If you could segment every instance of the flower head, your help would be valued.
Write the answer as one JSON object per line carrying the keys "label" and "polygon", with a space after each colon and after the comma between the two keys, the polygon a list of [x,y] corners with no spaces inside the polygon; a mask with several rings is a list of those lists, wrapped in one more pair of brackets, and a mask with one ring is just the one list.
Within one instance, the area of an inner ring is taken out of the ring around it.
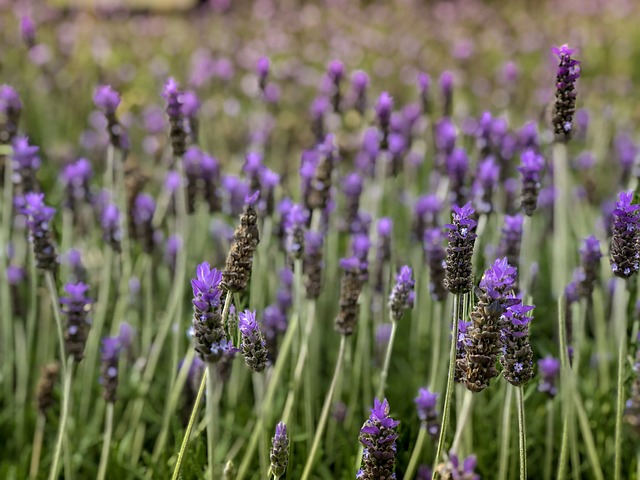
{"label": "flower head", "polygon": [[95,106],[106,115],[115,115],[115,112],[121,101],[120,95],[109,85],[101,85],[96,90],[93,99]]}
{"label": "flower head", "polygon": [[381,402],[376,398],[369,418],[364,424],[360,431],[359,440],[364,447],[361,467],[356,476],[356,480],[371,480],[383,478],[391,480],[396,478],[395,473],[396,441],[398,437],[396,430],[399,423],[389,416],[389,405],[386,399]]}
{"label": "flower head", "polygon": [[266,344],[256,319],[255,311],[246,310],[238,314],[238,325],[242,338],[242,342],[240,347],[246,363],[249,368],[255,372],[262,372],[266,366],[267,360],[267,353]]}
{"label": "flower head", "polygon": [[272,440],[272,447],[270,452],[271,470],[271,474],[278,478],[279,478],[285,474],[288,464],[289,451],[288,453],[289,442],[286,425],[282,422],[279,422],[276,427],[275,434]]}
{"label": "flower head", "polygon": [[412,307],[411,298],[415,283],[412,277],[412,270],[410,267],[405,265],[400,270],[396,277],[396,283],[389,297],[389,305],[391,317],[393,321],[398,321],[402,317],[403,311]]}

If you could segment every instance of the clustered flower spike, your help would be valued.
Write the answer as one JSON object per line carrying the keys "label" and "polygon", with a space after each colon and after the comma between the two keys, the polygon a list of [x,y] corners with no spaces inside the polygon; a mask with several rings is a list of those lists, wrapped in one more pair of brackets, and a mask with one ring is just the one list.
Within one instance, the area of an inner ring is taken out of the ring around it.
{"label": "clustered flower spike", "polygon": [[56,211],[54,208],[47,206],[44,202],[44,194],[40,193],[27,193],[21,201],[20,213],[26,215],[27,219],[27,226],[29,230],[37,265],[38,269],[54,272],[56,271],[58,263],[56,252],[52,239],[52,235],[50,223],[54,216]]}
{"label": "clustered flower spike", "polygon": [[538,366],[542,378],[538,386],[539,391],[547,394],[551,398],[555,397],[557,393],[557,387],[556,382],[558,379],[560,372],[560,360],[551,356],[546,356],[538,361]]}
{"label": "clustered flower spike", "polygon": [[472,325],[468,328],[465,338],[464,357],[457,361],[461,381],[470,391],[479,392],[485,389],[489,384],[490,380],[498,375],[496,367],[498,355],[501,351],[501,331],[503,324],[503,316],[508,308],[520,302],[517,298],[506,296],[513,287],[515,280],[516,269],[508,264],[507,259],[503,258],[495,261],[485,272],[476,292],[478,300],[471,314]]}
{"label": "clustered flower spike", "polygon": [[338,315],[335,320],[335,328],[338,333],[347,336],[353,333],[357,324],[360,311],[358,301],[366,276],[367,268],[367,264],[356,256],[340,259],[339,264],[344,271],[341,284]]}
{"label": "clustered flower spike", "polygon": [[385,150],[388,148],[388,139],[389,135],[391,114],[394,103],[393,99],[388,92],[382,92],[379,97],[375,106],[375,110],[382,136],[380,140],[380,149]]}
{"label": "clustered flower spike", "polygon": [[151,195],[143,193],[139,193],[135,198],[130,217],[131,227],[131,231],[135,237],[142,243],[143,249],[148,255],[153,252],[156,240],[155,235],[155,229],[152,222],[156,207],[155,201]]}
{"label": "clustered flower spike", "polygon": [[247,366],[254,372],[262,372],[266,366],[267,360],[267,352],[265,340],[257,322],[255,312],[246,310],[238,314],[238,325],[242,339],[240,347],[242,353],[245,359]]}
{"label": "clustered flower spike", "polygon": [[391,218],[385,217],[379,219],[376,226],[377,232],[377,236],[376,259],[374,277],[374,287],[377,292],[382,292],[384,288],[385,278],[385,266],[389,263],[391,256],[391,247],[393,227],[393,222]]}
{"label": "clustered flower spike", "polygon": [[581,267],[581,278],[578,287],[580,295],[584,298],[589,298],[593,291],[596,283],[599,277],[599,268],[602,255],[600,248],[600,242],[595,236],[591,235],[584,240],[582,248],[580,249]]}
{"label": "clustered flower spike", "polygon": [[41,373],[36,390],[36,398],[39,412],[40,411],[44,416],[48,410],[55,402],[54,390],[60,370],[59,363],[55,362],[44,365],[41,369]]}
{"label": "clustered flower spike", "polygon": [[633,190],[628,192],[621,192],[614,212],[614,220],[613,233],[610,250],[610,262],[613,273],[617,276],[623,278],[629,278],[639,270],[639,264],[640,254],[638,251],[638,245],[640,241],[640,216],[638,212],[640,209],[640,205],[632,204],[634,194]]}
{"label": "clustered flower spike", "polygon": [[446,252],[443,246],[444,236],[440,228],[429,228],[424,231],[423,239],[424,251],[429,268],[429,274],[430,280],[429,287],[432,297],[437,301],[441,301],[446,297],[447,291],[444,284],[446,275],[445,264]]}
{"label": "clustered flower spike", "polygon": [[504,223],[502,230],[502,235],[499,242],[498,249],[498,255],[506,257],[509,264],[518,269],[523,231],[523,217],[520,213],[512,216],[505,214]]}
{"label": "clustered flower spike", "polygon": [[316,155],[318,155],[315,165],[315,169],[311,177],[308,194],[304,200],[309,211],[326,209],[330,201],[330,194],[332,183],[333,172],[337,158],[337,149],[334,136],[330,134],[325,137],[323,144],[318,145],[316,149]]}
{"label": "clustered flower spike", "polygon": [[129,140],[126,132],[123,127],[119,122],[116,116],[116,110],[121,101],[120,95],[109,85],[101,85],[96,90],[93,99],[95,106],[104,114],[107,121],[107,131],[111,145],[124,151],[129,150]]}
{"label": "clustered flower spike", "polygon": [[0,144],[8,144],[12,142],[14,137],[17,133],[18,125],[22,109],[22,104],[16,91],[8,85],[0,85]]}
{"label": "clustered flower spike", "polygon": [[412,269],[408,266],[404,265],[400,270],[396,277],[396,283],[389,297],[389,306],[391,318],[394,322],[400,320],[404,311],[412,307],[413,303],[412,298],[414,291],[415,282],[412,277]]}
{"label": "clustered flower spike", "polygon": [[276,427],[275,434],[272,440],[272,447],[270,453],[270,460],[271,464],[270,467],[271,475],[278,479],[285,474],[288,465],[289,453],[288,449],[289,447],[289,440],[287,434],[287,430],[286,426],[283,422],[279,422]]}
{"label": "clustered flower spike", "polygon": [[465,458],[461,465],[461,463],[457,455],[453,451],[449,451],[449,460],[436,466],[436,471],[442,480],[480,480],[480,476],[474,472],[477,465],[477,460],[475,455],[471,455]]}
{"label": "clustered flower spike", "polygon": [[169,132],[172,149],[174,156],[181,157],[186,152],[186,138],[187,134],[185,128],[182,107],[182,92],[174,78],[170,77],[165,84],[162,95],[167,104],[166,108],[166,112],[170,122],[170,132]]}
{"label": "clustered flower spike", "polygon": [[580,62],[572,58],[573,50],[565,44],[560,47],[554,47],[552,51],[560,59],[556,77],[556,96],[555,111],[553,119],[554,130],[556,137],[565,141],[570,140],[573,129],[573,116],[575,112],[575,104],[576,100],[575,83],[581,73]]}
{"label": "clustered flower spike", "polygon": [[414,401],[416,405],[418,416],[422,423],[424,428],[426,428],[429,434],[433,439],[437,438],[440,430],[440,424],[438,420],[438,412],[436,411],[436,407],[439,394],[432,392],[426,388],[420,388],[418,394]]}
{"label": "clustered flower spike", "polygon": [[260,240],[259,232],[257,224],[258,215],[255,209],[255,204],[258,198],[259,192],[257,191],[245,198],[245,206],[244,211],[240,217],[240,224],[235,231],[231,248],[227,257],[225,269],[222,274],[224,287],[230,292],[238,292],[245,289],[251,274],[253,262],[253,255]]}
{"label": "clustered flower spike", "polygon": [[204,262],[196,268],[196,278],[191,280],[194,298],[192,302],[194,306],[193,329],[193,339],[195,349],[204,361],[212,363],[218,362],[231,347],[227,340],[221,314],[221,306],[222,292],[221,288],[222,274],[216,268],[211,268],[208,262]]}
{"label": "clustered flower spike", "polygon": [[93,170],[90,162],[84,158],[79,159],[66,165],[61,172],[60,178],[65,187],[65,195],[64,206],[70,209],[77,218],[79,206],[81,202],[85,202],[89,203],[91,199],[90,185],[90,181],[93,176]]}
{"label": "clustered flower spike", "polygon": [[88,314],[91,308],[92,300],[86,296],[89,286],[81,282],[77,283],[67,283],[64,288],[68,296],[60,298],[62,312],[68,317],[64,334],[65,348],[67,355],[72,356],[76,362],[80,361],[84,355],[84,350],[90,326],[90,322],[88,318]]}
{"label": "clustered flower spike", "polygon": [[308,299],[318,299],[322,290],[323,282],[324,258],[323,253],[324,237],[323,233],[309,230],[305,234],[305,250],[303,260],[303,271],[306,276],[305,285],[306,295]]}
{"label": "clustered flower spike", "polygon": [[120,213],[118,207],[112,203],[108,203],[102,210],[100,217],[100,220],[103,231],[103,238],[111,247],[115,252],[120,253],[121,251],[121,247],[122,233],[120,227]]}
{"label": "clustered flower spike", "polygon": [[364,424],[360,431],[359,440],[364,447],[361,466],[356,475],[356,480],[375,480],[379,479],[396,480],[395,463],[397,450],[396,443],[398,436],[396,430],[399,422],[389,416],[389,404],[385,398],[382,402],[375,398],[373,407],[369,418]]}
{"label": "clustered flower spike", "polygon": [[107,403],[114,403],[116,400],[116,394],[118,382],[118,364],[120,353],[122,349],[121,341],[119,336],[113,337],[106,337],[102,339],[101,356],[101,376],[100,380],[103,387],[103,397]]}
{"label": "clustered flower spike", "polygon": [[453,207],[453,216],[452,223],[444,225],[449,231],[447,236],[448,238],[447,255],[445,261],[446,274],[445,281],[445,286],[451,293],[458,294],[467,293],[471,291],[473,284],[473,270],[471,261],[476,237],[475,229],[478,223],[472,218],[475,212],[470,202],[461,207],[457,205]]}
{"label": "clustered flower spike", "polygon": [[13,181],[17,195],[20,194],[39,190],[39,186],[36,174],[41,164],[41,160],[38,155],[39,147],[29,144],[29,138],[22,136],[16,136],[12,143],[12,154],[11,154],[13,173]]}
{"label": "clustered flower spike", "polygon": [[354,98],[353,102],[355,110],[361,115],[364,115],[367,107],[367,90],[369,83],[369,77],[365,71],[357,70],[352,73],[351,82]]}
{"label": "clustered flower spike", "polygon": [[286,247],[287,251],[292,258],[297,260],[302,258],[305,248],[305,233],[309,215],[307,211],[300,204],[293,204],[289,210],[283,223],[286,235]]}
{"label": "clustered flower spike", "polygon": [[521,207],[524,212],[527,216],[531,216],[537,207],[541,186],[540,182],[542,169],[544,168],[544,158],[533,150],[524,150],[521,156],[521,164],[518,169],[522,176]]}
{"label": "clustered flower spike", "polygon": [[533,354],[530,343],[529,336],[529,325],[533,317],[527,314],[535,307],[531,305],[516,304],[508,308],[504,315],[504,326],[502,333],[503,355],[500,359],[501,364],[503,368],[503,375],[508,382],[515,386],[520,386],[525,384],[534,376],[533,365]]}

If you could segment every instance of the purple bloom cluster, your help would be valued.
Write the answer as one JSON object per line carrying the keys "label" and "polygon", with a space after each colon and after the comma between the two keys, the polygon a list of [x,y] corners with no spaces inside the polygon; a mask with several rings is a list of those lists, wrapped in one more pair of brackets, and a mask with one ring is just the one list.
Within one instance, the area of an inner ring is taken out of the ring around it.
{"label": "purple bloom cluster", "polygon": [[369,418],[364,424],[360,431],[359,440],[364,447],[361,466],[356,475],[356,480],[368,480],[383,479],[392,480],[396,478],[395,471],[396,441],[398,437],[396,430],[399,422],[389,416],[389,405],[386,399],[381,402],[376,398]]}
{"label": "purple bloom cluster", "polygon": [[103,387],[103,397],[106,402],[114,403],[116,400],[116,393],[118,381],[118,366],[119,356],[121,349],[121,343],[119,337],[106,337],[102,339],[101,354],[101,376],[100,380]]}
{"label": "purple bloom cluster", "polygon": [[429,228],[424,231],[423,242],[425,256],[429,267],[429,273],[430,279],[429,288],[432,296],[435,300],[440,301],[446,297],[447,290],[444,285],[446,273],[445,266],[446,251],[443,246],[444,235],[440,228]]}
{"label": "purple bloom cluster", "polygon": [[286,425],[282,422],[279,422],[276,427],[275,434],[272,440],[272,445],[270,453],[270,473],[277,479],[284,475],[288,466],[289,452],[288,453],[289,442]]}
{"label": "purple bloom cluster", "polygon": [[309,213],[305,208],[298,204],[292,204],[283,220],[283,226],[286,236],[286,250],[293,259],[301,259],[304,253],[305,247],[305,236],[306,228],[309,218]]}
{"label": "purple bloom cluster", "polygon": [[240,347],[242,353],[245,359],[247,366],[254,372],[260,372],[265,369],[267,362],[267,355],[266,342],[256,319],[255,311],[246,310],[238,314],[238,327],[240,331],[242,339]]}
{"label": "purple bloom cluster", "polygon": [[0,144],[7,144],[11,143],[18,130],[18,125],[22,109],[22,104],[16,91],[8,85],[0,85]]}
{"label": "purple bloom cluster", "polygon": [[379,97],[375,107],[376,116],[378,121],[379,127],[382,133],[382,137],[380,139],[380,149],[385,150],[389,147],[389,142],[390,124],[391,114],[394,104],[393,99],[388,92],[382,92]]}
{"label": "purple bloom cluster", "polygon": [[500,167],[495,161],[494,157],[490,156],[480,162],[478,166],[474,181],[472,187],[472,195],[477,206],[477,211],[482,214],[490,214],[493,210],[493,195],[495,191],[500,174]]}
{"label": "purple bloom cluster", "polygon": [[369,77],[365,71],[357,70],[352,73],[351,79],[352,95],[353,97],[351,103],[353,107],[360,115],[364,115],[367,105],[367,89],[369,85]]}
{"label": "purple bloom cluster", "polygon": [[64,288],[68,296],[62,297],[60,299],[61,308],[67,319],[64,335],[66,353],[70,356],[77,362],[83,358],[85,346],[90,326],[90,322],[88,318],[88,312],[91,310],[92,300],[86,296],[89,286],[81,282],[77,283],[67,283]]}
{"label": "purple bloom cluster", "polygon": [[101,85],[96,90],[93,99],[95,105],[104,115],[107,121],[107,131],[111,145],[125,151],[129,149],[129,141],[127,133],[116,117],[116,110],[121,102],[121,98],[118,92],[112,89],[111,85]]}
{"label": "purple bloom cluster", "polygon": [[100,217],[100,220],[103,231],[103,239],[110,244],[110,245],[118,254],[121,250],[121,246],[122,234],[120,226],[120,212],[117,206],[112,203],[108,203],[102,210]]}
{"label": "purple bloom cluster", "polygon": [[36,174],[41,165],[41,161],[38,155],[39,147],[34,145],[30,145],[27,137],[17,136],[13,141],[12,163],[13,175],[13,182],[18,193],[25,193],[39,190]]}
{"label": "purple bloom cluster", "polygon": [[74,162],[67,164],[63,169],[60,176],[62,182],[65,187],[65,206],[70,209],[77,214],[78,207],[81,202],[91,202],[91,195],[89,182],[93,176],[93,170],[89,161],[83,157]]}
{"label": "purple bloom cluster", "polygon": [[211,268],[208,262],[204,262],[196,268],[196,278],[192,279],[191,283],[194,297],[192,302],[194,307],[193,328],[193,335],[194,347],[204,361],[214,363],[218,361],[233,348],[226,338],[226,333],[222,321],[221,310],[222,289],[221,291],[222,273],[215,268]]}
{"label": "purple bloom cluster", "polygon": [[155,213],[156,205],[155,201],[152,196],[142,193],[137,195],[133,203],[133,207],[130,216],[131,220],[132,232],[138,240],[142,242],[143,249],[148,255],[152,253],[156,242],[155,231],[152,222],[153,217]]}
{"label": "purple bloom cluster", "polygon": [[565,44],[560,47],[554,47],[552,51],[558,57],[560,61],[557,72],[556,81],[556,97],[555,110],[553,121],[554,131],[557,137],[561,138],[566,141],[571,138],[573,127],[573,116],[575,112],[576,93],[575,92],[575,82],[581,75],[580,62],[572,58],[573,50]]}
{"label": "purple bloom cluster", "polygon": [[447,236],[448,240],[447,255],[445,261],[446,274],[445,283],[445,287],[452,293],[457,294],[470,292],[473,284],[473,272],[471,260],[476,237],[475,229],[478,223],[472,218],[475,213],[470,202],[461,207],[457,205],[453,207],[453,216],[452,223],[444,225],[449,231]]}
{"label": "purple bloom cluster", "polygon": [[54,216],[56,211],[54,208],[47,206],[44,202],[44,194],[40,193],[28,193],[22,198],[18,198],[19,207],[19,211],[27,217],[27,224],[36,259],[36,264],[39,269],[55,272],[58,263],[54,245],[53,243],[50,223]]}
{"label": "purple bloom cluster", "polygon": [[396,277],[396,283],[392,290],[389,299],[389,308],[392,321],[396,321],[400,320],[405,310],[412,308],[415,282],[412,277],[412,269],[408,266],[404,265],[400,270]]}
{"label": "purple bloom cluster", "polygon": [[165,84],[162,92],[162,96],[166,102],[166,112],[170,122],[170,132],[169,132],[173,154],[179,158],[186,152],[186,139],[187,133],[185,129],[182,101],[183,92],[179,89],[179,85],[174,78],[170,77]]}
{"label": "purple bloom cluster", "polygon": [[546,394],[552,399],[557,393],[557,387],[556,383],[559,377],[561,364],[560,366],[560,360],[551,356],[547,356],[537,361],[540,372],[542,378],[538,386],[538,390]]}
{"label": "purple bloom cluster", "polygon": [[480,476],[474,472],[477,465],[477,460],[475,455],[471,455],[465,458],[461,465],[458,455],[451,451],[449,454],[449,460],[437,466],[436,471],[442,479],[463,480],[480,480]]}
{"label": "purple bloom cluster", "polygon": [[580,281],[578,285],[580,295],[585,298],[589,298],[599,277],[599,268],[602,255],[600,248],[600,242],[595,236],[591,235],[584,240],[582,248],[580,250],[581,265],[580,274]]}
{"label": "purple bloom cluster", "polygon": [[610,262],[613,273],[617,276],[623,278],[629,278],[639,270],[639,264],[640,254],[638,251],[638,246],[640,239],[640,216],[638,212],[640,209],[640,205],[632,204],[634,194],[633,190],[628,192],[621,192],[615,210],[613,211],[614,217],[613,233],[610,250]]}
{"label": "purple bloom cluster", "polygon": [[436,407],[439,394],[432,392],[426,388],[419,388],[418,397],[414,398],[419,418],[431,437],[435,439],[438,437],[440,426],[438,419],[438,412],[436,411]]}
{"label": "purple bloom cluster", "polygon": [[503,346],[503,356],[499,359],[503,368],[503,375],[507,381],[513,385],[518,386],[526,384],[534,375],[533,366],[533,355],[529,339],[529,325],[533,317],[527,314],[535,307],[531,305],[524,305],[520,303],[509,307],[504,314],[503,320],[504,324],[501,341]]}
{"label": "purple bloom cluster", "polygon": [[502,235],[498,247],[498,256],[503,256],[507,258],[508,263],[517,269],[519,265],[520,254],[523,231],[523,217],[520,213],[512,216],[505,214],[504,223],[502,230]]}
{"label": "purple bloom cluster", "polygon": [[526,215],[531,216],[537,207],[541,186],[540,182],[542,169],[544,168],[544,158],[533,150],[525,150],[521,156],[521,165],[517,168],[521,174],[522,178],[521,207]]}
{"label": "purple bloom cluster", "polygon": [[187,181],[187,209],[192,214],[195,210],[198,194],[202,193],[208,204],[210,212],[216,212],[221,210],[221,201],[219,189],[220,183],[220,167],[217,159],[207,154],[196,147],[192,145],[185,153],[183,157],[184,165],[184,169]]}

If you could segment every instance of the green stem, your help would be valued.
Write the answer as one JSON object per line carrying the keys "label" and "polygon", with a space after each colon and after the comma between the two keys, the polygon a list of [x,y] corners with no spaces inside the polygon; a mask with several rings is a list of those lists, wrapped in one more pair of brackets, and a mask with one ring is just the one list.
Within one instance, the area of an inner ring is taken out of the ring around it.
{"label": "green stem", "polygon": [[503,409],[501,433],[501,440],[499,462],[499,467],[498,480],[505,480],[507,475],[508,465],[511,434],[511,418],[512,396],[513,391],[508,384],[506,385]]}
{"label": "green stem", "polygon": [[62,322],[60,311],[60,304],[53,274],[51,271],[46,271],[45,276],[46,283],[50,294],[52,303],[52,307],[56,324],[61,358],[61,367],[63,376],[66,377],[66,372],[67,366],[65,354],[65,346]]}
{"label": "green stem", "polygon": [[546,414],[547,418],[546,429],[545,456],[544,476],[544,480],[551,480],[552,467],[553,461],[554,425],[554,404],[553,399],[548,399],[546,407]]}
{"label": "green stem", "polygon": [[452,444],[451,450],[455,452],[459,451],[458,448],[463,432],[465,428],[468,424],[468,418],[471,412],[473,403],[473,393],[469,390],[465,390],[464,398],[457,421],[456,431],[454,436],[454,440]]}
{"label": "green stem", "polygon": [[431,390],[437,389],[438,384],[438,376],[440,362],[442,341],[441,314],[443,305],[443,301],[437,301],[431,303],[433,311],[433,315],[430,317],[433,324],[432,347],[431,367],[429,376],[430,386]]}
{"label": "green stem", "polygon": [[113,418],[114,406],[113,402],[109,402],[106,407],[105,422],[105,435],[101,455],[97,480],[104,480],[106,474],[110,449],[113,426]]}
{"label": "green stem", "polygon": [[44,431],[46,422],[46,416],[41,412],[39,412],[37,420],[33,443],[33,447],[30,465],[29,476],[30,479],[36,479],[38,476],[39,466],[41,455]]}
{"label": "green stem", "polygon": [[583,405],[578,391],[574,388],[574,401],[582,434],[586,447],[587,453],[594,476],[598,480],[604,480],[604,478],[600,464],[598,455],[594,440],[589,423],[589,419]]}
{"label": "green stem", "polygon": [[73,357],[69,357],[66,371],[64,375],[64,383],[62,411],[52,465],[49,476],[49,480],[55,480],[58,476],[59,463],[62,451],[63,441],[65,436],[69,411],[73,366]]}
{"label": "green stem", "polygon": [[207,426],[207,453],[209,468],[210,479],[215,480],[215,440],[217,437],[216,427],[217,429],[216,421],[219,416],[219,407],[215,394],[214,396],[215,387],[215,383],[214,383],[216,372],[214,371],[215,365],[211,363],[207,363],[206,388],[206,404]]}
{"label": "green stem", "polygon": [[12,165],[12,161],[8,153],[3,155],[4,161],[4,182],[2,212],[2,216],[0,226],[0,303],[2,310],[2,321],[4,345],[3,358],[5,379],[3,381],[5,388],[5,399],[12,399],[14,382],[13,378],[14,372],[14,362],[15,349],[12,344],[14,336],[13,330],[14,326],[11,305],[11,295],[10,288],[6,273],[10,261],[7,257],[8,251],[6,247],[10,243],[11,233],[13,197],[13,185],[12,178],[13,172]]}
{"label": "green stem", "polygon": [[393,346],[397,330],[398,321],[392,321],[392,327],[390,336],[387,348],[384,362],[383,367],[380,378],[380,385],[379,383],[377,398],[381,400],[384,398],[385,388],[392,354]]}
{"label": "green stem", "polygon": [[423,425],[420,429],[416,442],[413,449],[409,464],[405,473],[405,478],[410,479],[414,478],[415,473],[421,456],[424,442],[427,436],[427,428]]}
{"label": "green stem", "polygon": [[527,480],[527,464],[526,441],[526,431],[525,414],[523,392],[523,388],[521,385],[516,388],[516,395],[518,411],[519,444],[520,475],[520,480]]}
{"label": "green stem", "polygon": [[561,366],[561,383],[563,387],[562,391],[563,409],[564,420],[563,425],[560,455],[558,466],[558,473],[557,478],[562,479],[566,479],[566,470],[568,450],[569,428],[569,419],[571,415],[571,404],[570,391],[573,386],[569,384],[570,380],[569,372],[571,367],[569,366],[566,338],[565,323],[565,308],[566,298],[562,294],[558,301],[558,321],[559,343]]}
{"label": "green stem", "polygon": [[151,344],[151,337],[154,330],[152,323],[154,316],[154,294],[153,283],[154,271],[152,258],[149,254],[145,260],[143,287],[144,291],[144,318],[143,323],[141,326],[142,338],[141,347],[143,352],[147,352]]}
{"label": "green stem", "polygon": [[624,387],[624,382],[625,360],[627,344],[626,331],[626,312],[628,299],[626,285],[622,279],[617,279],[615,286],[614,297],[614,316],[617,333],[617,338],[619,346],[618,351],[618,363],[617,386],[614,450],[615,454],[614,469],[614,480],[620,480],[622,467],[622,418],[624,410],[624,400],[625,396]]}
{"label": "green stem", "polygon": [[312,472],[315,460],[328,418],[333,398],[334,393],[343,365],[347,337],[343,335],[341,337],[338,356],[331,384],[326,396],[318,425],[314,437],[313,443],[304,468],[301,480],[307,480],[310,476]]}
{"label": "green stem", "polygon": [[[436,454],[434,460],[434,464],[439,463],[444,446],[448,425],[451,402],[453,391],[457,344],[458,330],[458,318],[460,313],[463,295],[459,294],[454,294],[454,305],[452,319],[452,333],[449,360],[449,367],[447,381],[447,385],[443,409],[442,424]],[[438,474],[435,470],[431,479],[436,480]]]}
{"label": "green stem", "polygon": [[553,257],[552,286],[554,293],[559,294],[567,283],[568,273],[568,260],[572,256],[568,254],[569,242],[569,215],[570,209],[569,205],[570,183],[568,168],[566,144],[557,141],[553,146],[552,152],[555,184],[555,189],[557,193],[557,197],[554,203],[553,248],[552,253]]}
{"label": "green stem", "polygon": [[207,382],[207,377],[208,369],[205,369],[192,411],[190,417],[183,439],[174,470],[172,477],[172,480],[178,480],[180,471],[188,443],[195,421],[199,407],[202,402],[202,397],[204,393]]}

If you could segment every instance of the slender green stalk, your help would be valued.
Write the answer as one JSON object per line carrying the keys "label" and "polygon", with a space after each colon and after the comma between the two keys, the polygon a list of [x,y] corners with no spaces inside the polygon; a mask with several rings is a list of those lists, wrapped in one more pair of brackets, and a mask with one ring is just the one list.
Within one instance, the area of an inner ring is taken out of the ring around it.
{"label": "slender green stalk", "polygon": [[39,411],[36,423],[36,428],[34,434],[33,447],[30,465],[29,476],[30,479],[36,479],[38,476],[42,447],[44,431],[46,423],[46,416]]}
{"label": "slender green stalk", "polygon": [[588,457],[594,477],[598,480],[604,480],[604,478],[600,464],[598,454],[589,423],[589,419],[581,400],[577,390],[575,388],[573,398],[574,401],[582,435],[586,448]]}
{"label": "slender green stalk", "polygon": [[[217,427],[216,422],[219,417],[219,406],[214,394],[215,388],[215,379],[216,373],[214,369],[215,365],[211,363],[207,363],[206,388],[206,404],[207,426],[207,453],[210,479],[215,480],[215,441],[217,437]],[[227,294],[227,299],[231,296]]]}
{"label": "slender green stalk", "polygon": [[58,476],[59,463],[62,451],[63,441],[65,437],[69,412],[73,369],[73,357],[69,357],[67,364],[67,368],[64,377],[63,397],[62,410],[60,422],[52,464],[49,476],[49,480],[55,480]]}
{"label": "slender green stalk", "polygon": [[[458,320],[463,299],[463,295],[457,293],[454,297],[454,305],[452,319],[452,333],[449,360],[449,367],[447,381],[447,385],[443,409],[442,424],[436,453],[433,464],[437,464],[440,460],[446,438],[446,434],[448,426],[451,401],[454,389],[454,378],[456,355],[458,331]],[[435,470],[431,479],[436,480],[438,474]]]}
{"label": "slender green stalk", "polygon": [[571,191],[567,157],[567,152],[566,145],[561,142],[556,142],[553,146],[552,154],[553,160],[553,167],[557,196],[554,204],[553,247],[552,251],[554,268],[552,270],[552,286],[554,294],[559,294],[567,283],[569,269],[568,265],[569,253],[569,214],[570,210],[569,201]]}
{"label": "slender green stalk", "polygon": [[506,480],[509,461],[509,454],[511,439],[511,417],[512,397],[513,389],[511,389],[509,385],[505,385],[505,395],[504,399],[502,420],[501,433],[498,479],[501,480]]}
{"label": "slender green stalk", "polygon": [[626,283],[621,279],[616,279],[613,305],[615,324],[617,332],[618,350],[618,363],[617,386],[616,409],[614,448],[615,455],[614,468],[614,480],[620,480],[622,468],[622,418],[624,410],[624,400],[625,396],[624,387],[625,355],[626,357],[627,342],[626,331],[627,327],[626,314],[628,295]]}
{"label": "slender green stalk", "polygon": [[11,158],[3,152],[4,160],[4,178],[3,195],[2,214],[0,226],[0,303],[2,311],[2,321],[4,345],[3,352],[4,373],[5,399],[10,401],[13,398],[12,391],[14,383],[13,377],[14,373],[14,360],[15,350],[12,345],[14,335],[13,330],[14,326],[11,308],[11,295],[10,288],[6,273],[9,262],[7,256],[7,249],[5,246],[9,244],[11,236],[11,221],[13,201],[13,184],[12,179],[13,171]]}
{"label": "slender green stalk", "polygon": [[311,475],[320,444],[328,418],[335,390],[343,365],[347,336],[341,335],[339,351],[331,384],[326,396],[318,425],[314,436],[313,443],[304,468],[301,480],[307,480]]}
{"label": "slender green stalk", "polygon": [[62,321],[60,313],[60,304],[53,274],[51,271],[46,271],[45,276],[46,283],[50,294],[52,303],[52,307],[56,324],[60,351],[62,373],[65,378],[67,366],[65,354],[65,346]]}
{"label": "slender green stalk", "polygon": [[570,390],[574,387],[570,383],[570,368],[568,357],[565,326],[565,308],[566,298],[562,294],[558,301],[558,321],[559,343],[561,367],[561,383],[563,386],[562,390],[563,410],[564,419],[563,426],[560,455],[557,478],[562,479],[566,478],[566,471],[568,450],[569,428],[569,423],[572,411],[571,405]]}
{"label": "slender green stalk", "polygon": [[431,318],[433,326],[431,364],[429,378],[430,388],[432,389],[437,388],[439,376],[438,374],[441,354],[442,334],[441,327],[442,321],[441,317],[443,306],[443,301],[431,302],[433,314]]}
{"label": "slender green stalk", "polygon": [[516,387],[516,394],[518,413],[519,444],[520,477],[520,480],[527,480],[527,464],[526,441],[526,431],[525,414],[523,392],[523,388],[521,384],[519,387]]}
{"label": "slender green stalk", "polygon": [[109,402],[106,407],[105,420],[105,433],[97,478],[97,480],[104,480],[106,474],[109,456],[113,426],[113,418],[114,406],[113,402]]}
{"label": "slender green stalk", "polygon": [[195,401],[183,439],[174,470],[172,477],[172,480],[178,480],[180,471],[188,443],[195,421],[199,407],[202,402],[202,398],[205,391],[205,387],[207,383],[208,369],[205,369],[203,376]]}
{"label": "slender green stalk", "polygon": [[414,478],[414,475],[417,469],[420,458],[423,452],[423,448],[424,442],[427,437],[427,429],[425,425],[421,426],[421,427],[413,449],[409,464],[405,473],[405,478],[410,479]]}
{"label": "slender green stalk", "polygon": [[465,389],[465,392],[462,405],[456,423],[457,423],[454,438],[451,449],[456,452],[459,451],[458,447],[462,437],[462,433],[464,432],[465,428],[468,424],[469,416],[472,410],[473,400],[473,392]]}
{"label": "slender green stalk", "polygon": [[383,367],[380,378],[380,385],[379,383],[377,398],[382,399],[384,398],[386,384],[394,342],[397,331],[398,321],[392,321],[392,327],[390,336],[387,348],[384,362]]}
{"label": "slender green stalk", "polygon": [[145,255],[145,262],[143,286],[144,292],[144,318],[143,323],[141,326],[141,344],[143,352],[147,352],[151,343],[151,337],[154,330],[152,323],[153,323],[154,313],[154,289],[153,285],[154,269],[153,260],[150,255]]}
{"label": "slender green stalk", "polygon": [[554,430],[554,404],[553,399],[548,399],[546,406],[546,433],[545,450],[544,473],[544,480],[551,480],[553,460]]}

